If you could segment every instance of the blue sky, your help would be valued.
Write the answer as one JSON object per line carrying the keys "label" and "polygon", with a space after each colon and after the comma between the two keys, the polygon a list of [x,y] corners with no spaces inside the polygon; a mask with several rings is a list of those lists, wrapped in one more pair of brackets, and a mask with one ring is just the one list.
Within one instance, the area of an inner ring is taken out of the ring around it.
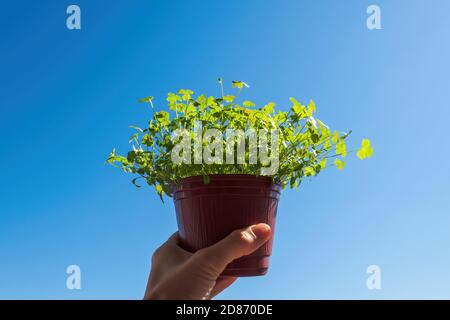
{"label": "blue sky", "polygon": [[[171,200],[163,205],[150,188],[133,188],[129,177],[103,163],[113,146],[125,151],[131,124],[144,125],[149,113],[135,100],[153,94],[156,104],[163,107],[165,93],[183,88],[218,95],[217,78],[244,80],[251,85],[244,98],[260,103],[274,101],[287,110],[291,95],[302,101],[315,100],[319,117],[334,128],[351,129],[355,147],[363,137],[370,137],[376,152],[369,161],[349,160],[344,172],[329,170],[294,191],[284,190],[280,204],[271,267],[268,276],[240,279],[219,297],[224,298],[324,299],[450,298],[450,224],[448,146],[450,47],[450,4],[447,0],[335,1],[132,1],[80,0],[73,3],[81,7],[82,29],[70,31],[65,26],[67,1],[2,1],[0,9],[0,141],[0,298],[79,299],[140,299],[144,293],[152,252],[177,228]],[[73,264],[81,266],[82,290],[66,290],[66,266]],[[368,30],[366,8],[372,3],[381,6],[382,30]],[[380,265],[382,290],[366,289],[367,266]]]}

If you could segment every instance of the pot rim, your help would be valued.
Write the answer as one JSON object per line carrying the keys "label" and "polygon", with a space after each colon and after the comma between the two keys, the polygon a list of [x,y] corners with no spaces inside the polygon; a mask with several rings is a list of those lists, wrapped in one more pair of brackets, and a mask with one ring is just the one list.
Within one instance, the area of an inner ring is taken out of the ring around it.
{"label": "pot rim", "polygon": [[[272,184],[276,185],[277,186],[282,187],[282,185],[279,181],[275,181],[272,176],[266,176],[254,174],[209,174],[208,176],[215,179],[216,180],[229,180],[239,178],[239,179],[258,180],[266,181],[270,180]],[[194,175],[192,176],[186,177],[179,179],[178,183],[180,183],[199,180],[203,180],[203,176],[201,175]],[[177,184],[177,182],[172,182],[171,185],[172,190]]]}
{"label": "pot rim", "polygon": [[[271,176],[263,176],[248,174],[212,174],[208,176],[215,181],[230,181],[234,180],[245,183],[245,181],[259,182],[265,184],[270,184],[273,191],[281,192],[282,186],[280,183],[275,182]],[[181,186],[186,183],[196,183],[203,182],[203,175],[196,175],[194,176],[187,177],[180,179],[178,183],[173,183],[171,187],[173,196],[175,196],[175,193],[182,191],[183,187]],[[240,189],[245,188],[246,190],[247,186],[237,185],[233,187]],[[202,189],[208,184],[202,184],[202,186],[195,187],[195,189]],[[216,186],[211,186],[211,188],[221,188]],[[228,188],[233,188],[232,186],[228,186]]]}

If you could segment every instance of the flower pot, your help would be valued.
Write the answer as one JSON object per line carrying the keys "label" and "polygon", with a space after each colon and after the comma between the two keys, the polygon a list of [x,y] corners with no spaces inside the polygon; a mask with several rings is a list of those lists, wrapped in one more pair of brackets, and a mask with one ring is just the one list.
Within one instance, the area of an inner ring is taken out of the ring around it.
{"label": "flower pot", "polygon": [[[173,195],[179,232],[180,244],[187,251],[194,252],[202,248],[212,245],[225,237],[235,230],[259,223],[269,224],[274,234],[278,201],[280,196],[281,186],[273,183],[271,177],[235,174],[220,174],[218,175],[210,175],[210,182],[206,185],[201,176],[190,177],[182,179],[180,184],[174,187]],[[271,254],[273,237],[256,251],[249,255],[237,259],[228,265],[221,275],[227,276],[257,276],[266,274],[269,266],[269,258]]]}

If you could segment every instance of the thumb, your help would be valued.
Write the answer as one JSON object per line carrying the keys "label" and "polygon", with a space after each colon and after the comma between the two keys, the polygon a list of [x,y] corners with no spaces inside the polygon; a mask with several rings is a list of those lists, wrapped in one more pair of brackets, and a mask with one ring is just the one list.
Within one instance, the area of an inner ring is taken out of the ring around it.
{"label": "thumb", "polygon": [[219,276],[226,266],[234,260],[238,258],[252,253],[265,243],[271,236],[271,229],[269,225],[262,223],[245,228],[233,231],[231,234],[217,243],[207,248],[201,250],[194,254],[193,259],[196,265],[200,265],[204,268],[208,269],[212,276]]}

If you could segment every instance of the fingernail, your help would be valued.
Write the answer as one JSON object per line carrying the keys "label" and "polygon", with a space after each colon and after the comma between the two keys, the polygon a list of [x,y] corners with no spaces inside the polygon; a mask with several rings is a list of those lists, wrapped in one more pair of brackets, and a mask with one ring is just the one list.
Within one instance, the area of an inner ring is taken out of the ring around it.
{"label": "fingernail", "polygon": [[263,223],[259,223],[261,224],[253,225],[251,228],[252,231],[256,237],[256,239],[265,239],[269,237],[271,232],[271,229],[269,225]]}

